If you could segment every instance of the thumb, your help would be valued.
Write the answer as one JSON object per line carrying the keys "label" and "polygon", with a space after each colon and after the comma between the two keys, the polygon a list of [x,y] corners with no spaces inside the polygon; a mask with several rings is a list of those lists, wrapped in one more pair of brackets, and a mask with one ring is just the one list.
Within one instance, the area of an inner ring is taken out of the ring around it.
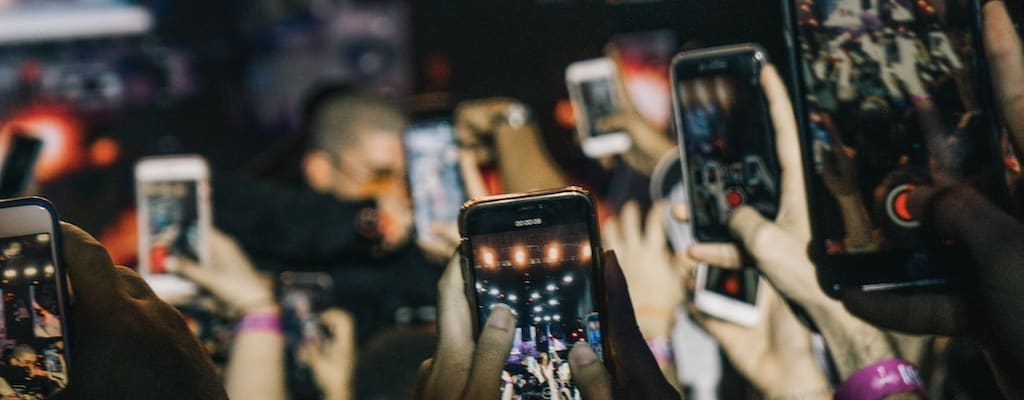
{"label": "thumb", "polygon": [[786,260],[791,258],[793,254],[779,254],[778,248],[792,248],[781,244],[790,240],[789,235],[775,224],[762,216],[758,211],[748,206],[743,206],[734,210],[729,220],[729,228],[732,234],[752,256],[758,265],[766,274],[780,276],[776,274],[782,272],[772,270],[792,264]]}
{"label": "thumb", "polygon": [[216,287],[220,279],[220,274],[216,271],[210,268],[205,268],[200,266],[190,259],[182,258],[180,264],[179,273],[186,278],[209,290]]}

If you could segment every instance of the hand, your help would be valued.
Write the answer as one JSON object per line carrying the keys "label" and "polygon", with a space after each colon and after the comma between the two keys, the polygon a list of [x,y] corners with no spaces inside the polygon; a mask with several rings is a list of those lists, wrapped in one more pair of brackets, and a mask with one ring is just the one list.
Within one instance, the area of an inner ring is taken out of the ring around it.
{"label": "hand", "polygon": [[497,155],[495,147],[496,140],[492,125],[495,117],[508,114],[513,107],[524,107],[521,103],[513,99],[507,98],[490,98],[481,100],[467,101],[459,104],[455,111],[455,125],[457,137],[461,148],[471,151],[475,161],[480,165],[489,165],[497,162]]}
{"label": "hand", "polygon": [[300,349],[300,358],[310,366],[317,384],[324,394],[324,400],[347,400],[353,398],[353,381],[356,357],[355,338],[355,324],[352,316],[344,311],[332,308],[327,310],[320,315],[320,322],[327,327],[330,337],[318,342],[304,343]]}
{"label": "hand", "polygon": [[[62,251],[66,269],[73,291],[75,328],[69,340],[70,358],[74,362],[70,371],[70,384],[64,392],[52,399],[113,399],[117,398],[160,399],[228,399],[211,360],[194,337],[177,311],[159,299],[137,273],[126,267],[114,266],[106,250],[91,236],[73,225],[62,223],[63,241]],[[111,385],[111,377],[117,377],[119,383]]]}
{"label": "hand", "polygon": [[820,146],[815,146],[814,151],[819,152],[822,160],[822,166],[821,175],[827,190],[834,196],[838,198],[859,195],[858,179],[855,159],[856,151],[846,146],[838,132],[833,121],[827,114],[817,113],[811,115],[812,121],[822,127],[827,133],[831,146],[831,151]]}
{"label": "hand", "polygon": [[378,215],[378,229],[381,235],[381,246],[384,251],[392,251],[399,248],[407,243],[412,233],[413,221],[413,214],[407,188],[404,182],[378,196],[376,200]]}
{"label": "hand", "polygon": [[779,398],[823,399],[831,397],[831,385],[817,365],[812,347],[810,331],[802,324],[770,285],[762,284],[759,289],[765,291],[760,300],[762,304],[760,321],[754,326],[746,327],[708,316],[691,307],[690,313],[696,323],[705,329],[719,344],[736,369],[768,399]]}
{"label": "hand", "polygon": [[[512,345],[515,323],[510,309],[503,305],[496,306],[482,325],[480,336],[474,341],[469,305],[463,293],[463,281],[457,258],[451,262],[439,284],[439,346],[434,358],[424,362],[420,369],[415,399],[447,399],[452,397],[477,399],[498,398],[501,387],[497,384]],[[663,377],[636,325],[625,279],[613,252],[604,255],[605,264],[604,273],[609,307],[605,331],[610,351],[609,357],[615,360],[616,382],[628,391],[632,398],[679,398],[678,394]],[[582,343],[574,346],[569,355],[569,363],[576,383],[585,399],[611,399],[614,391],[609,373],[588,344]]]}
{"label": "hand", "polygon": [[[781,169],[781,187],[780,208],[775,221],[769,221],[751,207],[741,207],[735,210],[729,220],[729,228],[746,252],[752,256],[763,277],[775,288],[782,297],[802,307],[821,331],[833,355],[840,374],[843,378],[872,363],[894,357],[895,351],[890,346],[883,332],[859,320],[844,310],[841,304],[827,296],[819,287],[814,266],[809,259],[806,252],[810,239],[810,230],[796,122],[786,90],[774,67],[766,65],[761,75],[775,130],[777,151]],[[688,249],[691,256],[710,265],[736,267],[746,265],[737,246],[733,244],[697,244]]]}
{"label": "hand", "polygon": [[189,262],[183,263],[179,272],[185,277],[203,287],[236,311],[243,313],[278,309],[274,296],[271,281],[258,273],[245,252],[234,239],[214,228],[210,236],[211,262],[208,268]]}
{"label": "hand", "polygon": [[606,248],[615,250],[629,265],[623,266],[623,271],[632,290],[630,294],[640,329],[646,339],[670,339],[676,308],[684,302],[683,277],[681,269],[676,267],[666,246],[666,237],[663,218],[665,214],[664,203],[658,203],[648,212],[645,225],[646,229],[642,231],[639,206],[634,202],[629,202],[624,206],[618,219],[610,218],[606,221],[602,234]]}
{"label": "hand", "polygon": [[610,44],[605,51],[606,56],[614,62],[618,71],[617,76],[617,85],[619,97],[622,101],[621,111],[596,122],[601,131],[617,131],[626,132],[632,140],[632,147],[623,155],[623,159],[635,170],[648,176],[652,174],[658,162],[667,152],[672,151],[675,145],[665,132],[651,124],[636,108],[630,96],[624,80],[621,58],[617,49]]}
{"label": "hand", "polygon": [[431,231],[429,235],[418,235],[417,240],[417,244],[429,260],[436,262],[440,264],[451,259],[461,241],[457,226],[439,222],[434,222],[430,224]]}

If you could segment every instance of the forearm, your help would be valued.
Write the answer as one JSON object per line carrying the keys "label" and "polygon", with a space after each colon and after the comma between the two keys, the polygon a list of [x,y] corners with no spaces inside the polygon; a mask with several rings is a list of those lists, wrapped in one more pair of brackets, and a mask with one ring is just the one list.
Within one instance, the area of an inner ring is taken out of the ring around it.
{"label": "forearm", "polygon": [[499,168],[505,192],[521,192],[542,189],[558,188],[566,186],[568,181],[544,145],[539,129],[533,124],[527,124],[518,129],[507,125],[498,126],[495,133],[496,147],[500,153],[498,157]]}
{"label": "forearm", "polygon": [[641,137],[634,137],[634,145],[624,156],[631,165],[640,172],[648,176],[652,175],[659,161],[668,153],[675,150],[675,144],[664,135],[659,132],[654,132],[652,134]]}
{"label": "forearm", "polygon": [[861,198],[856,194],[849,195],[839,195],[837,198],[846,234],[844,242],[846,249],[851,252],[866,251],[871,251],[877,249],[877,245],[873,237],[873,226],[865,206]]}
{"label": "forearm", "polygon": [[282,333],[265,330],[243,330],[238,333],[232,346],[230,359],[225,372],[225,386],[230,398],[235,399],[248,399],[283,400],[287,398],[285,388],[284,365],[284,339]]}
{"label": "forearm", "polygon": [[841,303],[830,298],[826,298],[822,294],[822,298],[807,310],[825,340],[839,374],[841,380],[844,380],[859,370],[876,362],[897,357],[895,349],[882,331],[851,315],[845,309]]}

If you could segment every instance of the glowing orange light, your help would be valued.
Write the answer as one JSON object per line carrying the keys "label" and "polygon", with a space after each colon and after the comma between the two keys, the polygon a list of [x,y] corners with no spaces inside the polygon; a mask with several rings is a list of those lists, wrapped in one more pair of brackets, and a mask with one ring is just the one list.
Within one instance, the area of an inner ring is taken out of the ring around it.
{"label": "glowing orange light", "polygon": [[584,243],[581,247],[581,254],[580,256],[582,260],[588,260],[590,259],[592,255],[592,251],[591,247],[589,243]]}
{"label": "glowing orange light", "polygon": [[116,162],[120,155],[120,146],[115,140],[109,137],[101,137],[92,144],[89,149],[89,157],[92,164],[97,167],[104,167],[109,166]]}
{"label": "glowing orange light", "polygon": [[526,250],[520,247],[515,249],[513,254],[513,258],[514,262],[518,265],[525,265],[527,260]]}
{"label": "glowing orange light", "polygon": [[19,127],[27,131],[26,133],[42,140],[43,144],[35,171],[36,180],[43,182],[56,178],[79,167],[83,162],[82,134],[77,122],[69,112],[59,107],[49,106],[39,106],[16,113],[0,129],[0,146],[4,147],[1,151],[6,151],[10,135],[14,132],[14,127]]}
{"label": "glowing orange light", "polygon": [[485,249],[481,251],[481,256],[484,266],[489,267],[493,267],[495,264],[495,256],[493,252]]}
{"label": "glowing orange light", "polygon": [[574,109],[571,103],[568,99],[561,99],[556,102],[554,112],[554,116],[557,124],[563,128],[568,129],[573,129],[576,123]]}
{"label": "glowing orange light", "polygon": [[546,254],[547,256],[547,261],[550,263],[554,263],[559,261],[561,253],[560,247],[557,243],[553,243],[548,246]]}

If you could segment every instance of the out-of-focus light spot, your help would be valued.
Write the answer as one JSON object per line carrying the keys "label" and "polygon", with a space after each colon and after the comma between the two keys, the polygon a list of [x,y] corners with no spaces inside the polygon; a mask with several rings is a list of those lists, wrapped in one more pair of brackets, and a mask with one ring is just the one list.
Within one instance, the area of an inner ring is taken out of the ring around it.
{"label": "out-of-focus light spot", "polygon": [[562,279],[564,283],[572,283],[574,280],[573,276],[571,274],[567,274]]}
{"label": "out-of-focus light spot", "polygon": [[527,258],[525,249],[521,247],[517,247],[513,253],[513,259],[516,265],[522,266],[526,264]]}
{"label": "out-of-focus light spot", "polygon": [[551,321],[551,317],[549,316],[545,316],[544,315],[543,320],[547,322]]}
{"label": "out-of-focus light spot", "polygon": [[489,292],[489,294],[493,296],[497,296],[500,292],[497,288],[491,288]]}
{"label": "out-of-focus light spot", "polygon": [[554,306],[559,304],[559,302],[555,299],[550,299],[548,302],[549,305]]}
{"label": "out-of-focus light spot", "polygon": [[553,243],[548,246],[546,253],[547,261],[549,263],[554,263],[558,262],[561,256],[561,251],[560,247],[557,243]]}
{"label": "out-of-focus light spot", "polygon": [[592,251],[591,247],[589,243],[584,243],[581,247],[581,251],[580,258],[585,261],[590,259],[592,255]]}
{"label": "out-of-focus light spot", "polygon": [[44,234],[40,234],[36,235],[36,241],[39,243],[47,243],[50,241],[49,234],[42,233]]}
{"label": "out-of-focus light spot", "polygon": [[557,290],[557,286],[555,284],[551,283],[546,286],[546,290],[549,291],[553,291]]}
{"label": "out-of-focus light spot", "polygon": [[35,267],[28,267],[24,269],[24,272],[25,276],[29,277],[33,277],[37,275],[39,270]]}
{"label": "out-of-focus light spot", "polygon": [[534,312],[540,312],[544,309],[540,306],[535,306],[533,309]]}
{"label": "out-of-focus light spot", "polygon": [[52,275],[55,271],[55,269],[53,265],[46,265],[43,270],[46,275]]}
{"label": "out-of-focus light spot", "polygon": [[89,149],[89,157],[92,165],[98,167],[106,167],[115,163],[119,158],[121,149],[117,141],[109,137],[101,137],[93,142]]}
{"label": "out-of-focus light spot", "polygon": [[482,256],[481,256],[484,267],[495,267],[495,256],[492,250],[486,249],[482,249],[481,252]]}
{"label": "out-of-focus light spot", "polygon": [[8,279],[15,278],[17,275],[17,271],[13,269],[5,269],[3,273],[4,278],[10,278]]}
{"label": "out-of-focus light spot", "polygon": [[514,302],[518,300],[518,296],[514,294],[511,294],[507,296],[508,300]]}

